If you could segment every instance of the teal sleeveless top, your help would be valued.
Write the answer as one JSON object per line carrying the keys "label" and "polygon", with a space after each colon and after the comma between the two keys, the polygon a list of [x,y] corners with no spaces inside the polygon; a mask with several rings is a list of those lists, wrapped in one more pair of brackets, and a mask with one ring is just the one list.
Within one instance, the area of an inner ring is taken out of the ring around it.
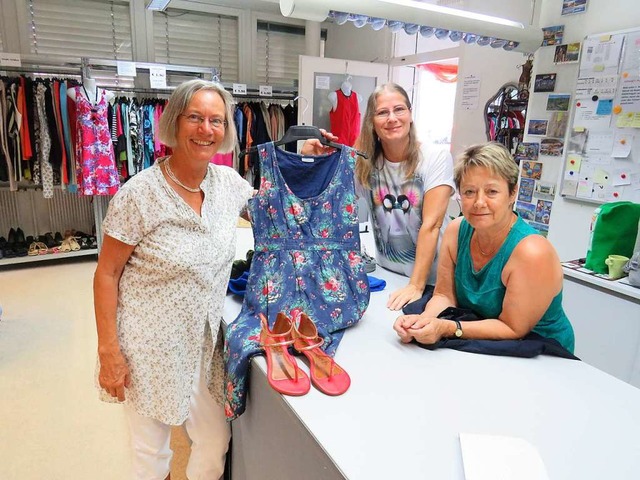
{"label": "teal sleeveless top", "polygon": [[[457,264],[455,270],[455,280],[456,294],[459,307],[470,309],[482,318],[498,318],[501,312],[506,289],[501,280],[501,274],[514,249],[522,239],[538,232],[519,217],[507,236],[504,242],[493,258],[479,271],[474,271],[470,250],[470,242],[474,229],[464,218],[461,223],[458,238]],[[564,348],[573,353],[574,349],[574,333],[571,325],[562,307],[562,289],[554,298],[549,307],[532,331],[546,338],[552,338],[559,342]]]}

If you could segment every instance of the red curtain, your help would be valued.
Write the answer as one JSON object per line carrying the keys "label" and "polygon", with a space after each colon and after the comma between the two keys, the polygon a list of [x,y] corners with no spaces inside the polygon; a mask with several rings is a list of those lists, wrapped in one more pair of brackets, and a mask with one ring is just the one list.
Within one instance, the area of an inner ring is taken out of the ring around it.
{"label": "red curtain", "polygon": [[421,64],[417,65],[418,68],[430,72],[435,76],[438,81],[445,83],[456,83],[458,75],[458,65],[448,64],[429,63],[427,64]]}

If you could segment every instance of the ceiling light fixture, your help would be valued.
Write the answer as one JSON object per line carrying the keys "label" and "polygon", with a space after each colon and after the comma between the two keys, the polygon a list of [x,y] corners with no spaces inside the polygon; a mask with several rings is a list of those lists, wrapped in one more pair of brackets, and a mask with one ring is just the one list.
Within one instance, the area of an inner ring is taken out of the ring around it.
{"label": "ceiling light fixture", "polygon": [[491,23],[524,29],[525,28],[522,23],[513,21],[499,17],[491,16],[463,10],[446,7],[434,4],[420,2],[415,0],[378,0],[378,1],[395,5],[399,5],[424,10],[431,12],[440,13],[458,17],[480,21],[480,22]]}
{"label": "ceiling light fixture", "polygon": [[146,8],[149,10],[156,11],[164,11],[167,7],[171,0],[150,0],[150,2],[148,3]]}
{"label": "ceiling light fixture", "polygon": [[332,16],[339,24],[341,19],[338,15],[347,4],[351,15],[365,15],[370,18],[387,19],[386,26],[395,34],[410,24],[409,30],[413,31],[418,24],[421,36],[431,36],[437,33],[437,37],[448,38],[487,46],[496,40],[505,40],[493,43],[495,48],[504,43],[502,48],[527,53],[535,52],[542,42],[542,33],[538,25],[542,2],[533,0],[532,5],[531,23],[528,25],[503,18],[412,0],[336,0],[279,0],[280,10],[284,16],[314,21],[323,21]]}

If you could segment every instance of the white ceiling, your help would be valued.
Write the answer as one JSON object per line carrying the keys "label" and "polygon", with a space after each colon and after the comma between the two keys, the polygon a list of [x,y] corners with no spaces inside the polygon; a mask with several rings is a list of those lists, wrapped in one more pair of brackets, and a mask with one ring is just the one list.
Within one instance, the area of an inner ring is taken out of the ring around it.
{"label": "white ceiling", "polygon": [[[201,4],[219,6],[242,9],[249,9],[257,11],[275,13],[280,13],[279,6],[279,0],[185,0],[186,3]],[[172,6],[170,2],[169,8]]]}

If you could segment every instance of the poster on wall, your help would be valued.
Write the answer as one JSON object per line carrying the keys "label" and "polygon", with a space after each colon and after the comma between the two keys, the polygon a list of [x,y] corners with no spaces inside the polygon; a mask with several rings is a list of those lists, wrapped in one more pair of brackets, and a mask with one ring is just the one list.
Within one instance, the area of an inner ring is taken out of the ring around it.
{"label": "poster on wall", "polygon": [[543,166],[541,162],[531,161],[522,161],[522,167],[521,178],[529,178],[537,180],[541,180],[542,170]]}
{"label": "poster on wall", "polygon": [[560,138],[560,137],[564,138],[566,131],[568,123],[568,112],[557,111],[553,112],[548,124],[547,135],[553,137]]}
{"label": "poster on wall", "polygon": [[517,200],[520,202],[526,202],[530,203],[532,200],[533,193],[535,185],[535,180],[530,178],[526,178],[522,177],[520,181],[520,185],[519,187]]}
{"label": "poster on wall", "polygon": [[569,94],[551,94],[548,96],[546,110],[549,111],[567,111],[569,110],[571,95]]}
{"label": "poster on wall", "polygon": [[577,63],[579,58],[580,45],[579,41],[578,43],[564,44],[556,46],[554,56],[554,63],[558,64],[573,63]]}
{"label": "poster on wall", "polygon": [[543,138],[540,143],[540,154],[542,155],[560,157],[558,156],[562,156],[564,143],[563,140],[556,138]]}
{"label": "poster on wall", "polygon": [[527,133],[530,135],[546,135],[547,131],[548,121],[544,120],[532,119],[531,121],[530,119]]}
{"label": "poster on wall", "polygon": [[542,28],[543,34],[543,38],[541,46],[545,46],[558,45],[562,43],[564,30],[564,25],[559,25],[557,26],[553,26]]}
{"label": "poster on wall", "polygon": [[550,73],[548,74],[539,74],[535,76],[534,85],[534,92],[552,92],[555,90],[556,74],[554,73]]}
{"label": "poster on wall", "polygon": [[532,142],[522,142],[517,145],[516,151],[514,157],[516,163],[520,164],[524,160],[537,160],[539,151],[539,144]]}
{"label": "poster on wall", "polygon": [[586,11],[587,5],[587,0],[562,0],[562,9],[561,14],[562,16],[583,13]]}

